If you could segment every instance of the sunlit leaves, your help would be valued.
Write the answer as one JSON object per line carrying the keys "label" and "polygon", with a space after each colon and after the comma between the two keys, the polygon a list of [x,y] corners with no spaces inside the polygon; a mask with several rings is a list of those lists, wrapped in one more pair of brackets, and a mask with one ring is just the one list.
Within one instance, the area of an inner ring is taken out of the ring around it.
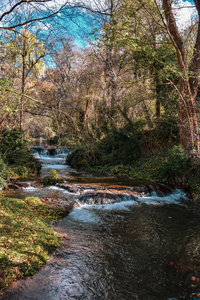
{"label": "sunlit leaves", "polygon": [[47,226],[44,222],[59,218],[61,215],[59,211],[42,203],[40,199],[32,197],[33,198],[26,198],[25,201],[18,199],[0,198],[0,234],[0,290],[5,288],[11,280],[18,278],[25,275],[33,275],[39,267],[45,264],[48,258],[48,254],[59,245],[59,240],[54,231]]}
{"label": "sunlit leaves", "polygon": [[15,37],[8,43],[6,48],[7,54],[10,59],[14,64],[15,62],[15,66],[20,68],[25,67],[25,72],[27,77],[31,72],[37,76],[41,76],[44,72],[45,69],[44,64],[41,59],[45,56],[45,48],[42,42],[39,42],[36,36],[30,32],[26,29],[25,30],[21,30],[19,34]]}

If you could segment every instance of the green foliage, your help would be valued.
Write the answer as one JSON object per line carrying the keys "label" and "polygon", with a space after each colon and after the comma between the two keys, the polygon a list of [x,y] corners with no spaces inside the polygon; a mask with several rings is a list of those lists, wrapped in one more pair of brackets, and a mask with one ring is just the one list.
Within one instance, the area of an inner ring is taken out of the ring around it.
{"label": "green foliage", "polygon": [[6,168],[4,164],[4,171],[2,174],[3,178],[7,178],[21,176],[26,176],[29,174],[34,174],[39,172],[41,168],[41,164],[38,159],[35,158],[29,149],[26,148],[26,141],[23,137],[23,132],[20,128],[16,128],[11,130],[7,130],[3,129],[1,133],[0,140],[0,152],[4,162],[7,166]]}
{"label": "green foliage", "polygon": [[45,186],[55,185],[56,183],[63,182],[63,180],[61,180],[61,181],[56,179],[51,176],[44,176],[46,177],[42,178],[42,184]]}
{"label": "green foliage", "polygon": [[38,41],[37,36],[25,29],[21,29],[21,30],[20,34],[14,36],[11,40],[7,45],[7,50],[9,54],[10,61],[18,65],[21,69],[25,68],[27,74],[28,73],[33,73],[37,75],[38,76],[42,74],[43,74],[45,69],[44,64],[41,58],[45,56],[45,48],[43,43]]}
{"label": "green foliage", "polygon": [[113,130],[103,141],[100,149],[102,153],[104,153],[103,161],[104,159],[104,164],[118,164],[120,163],[127,164],[139,158],[141,152],[138,138],[134,135],[132,135],[128,132],[121,130]]}
{"label": "green foliage", "polygon": [[87,151],[84,146],[83,148],[79,147],[79,148],[73,151],[68,155],[66,159],[66,163],[76,168],[84,168],[88,167],[88,162],[91,162],[93,154],[91,150]]}
{"label": "green foliage", "polygon": [[23,149],[26,143],[25,139],[23,137],[23,131],[19,128],[15,128],[11,130],[8,130],[4,129],[1,131],[0,142],[0,152],[5,155],[6,155],[9,153],[13,153],[13,152],[18,150]]}
{"label": "green foliage", "polygon": [[51,175],[50,176],[46,176],[41,180],[44,186],[55,185],[57,183],[63,183],[64,181],[63,179],[58,177],[58,174],[56,170],[51,170],[50,173]]}
{"label": "green foliage", "polygon": [[[166,157],[166,152],[159,152],[147,158],[141,157],[140,159],[128,166],[120,165],[118,165],[111,167],[110,172],[112,172],[115,176],[122,177],[129,177],[134,179],[135,180],[144,180],[142,181],[150,180],[157,181],[159,176],[159,170],[162,165],[165,155]],[[161,177],[159,181],[163,181],[161,179]]]}
{"label": "green foliage", "polygon": [[143,128],[146,123],[144,120],[139,120],[134,122],[133,122],[120,129],[114,129],[107,134],[100,143],[86,143],[81,147],[80,147],[67,156],[67,163],[77,168],[92,168],[96,166],[100,166],[122,164],[128,164],[140,158],[141,152],[140,145],[139,141],[141,137],[141,133]]}
{"label": "green foliage", "polygon": [[168,153],[168,155],[159,170],[159,176],[168,182],[177,182],[183,183],[187,181],[185,177],[189,174],[188,172],[191,168],[192,167],[191,158],[186,155],[182,147],[180,145],[178,146],[174,146]]}
{"label": "green foliage", "polygon": [[40,198],[36,197],[26,197],[24,201],[28,206],[30,210],[37,214],[38,217],[43,219],[44,221],[49,223],[51,221],[55,219],[58,219],[63,216],[63,212],[56,208],[52,207],[49,206],[43,203]]}
{"label": "green foliage", "polygon": [[17,114],[18,110],[17,108],[20,100],[20,97],[16,92],[12,85],[12,82],[6,78],[0,78],[0,92],[1,96],[0,109],[0,120],[9,119],[13,117]]}
{"label": "green foliage", "polygon": [[41,164],[38,159],[34,157],[30,150],[26,149],[22,150],[20,150],[8,155],[7,155],[5,160],[8,164],[9,166],[13,166],[12,167],[15,172],[21,176],[25,176],[29,174],[32,174],[39,173],[39,172],[41,168]]}
{"label": "green foliage", "polygon": [[174,141],[178,141],[179,139],[178,119],[177,117],[172,116],[168,115],[170,116],[163,115],[157,122],[157,132],[158,136],[166,139],[170,139]]}
{"label": "green foliage", "polygon": [[56,135],[56,136],[53,137],[49,139],[49,145],[58,145],[60,140],[60,137]]}
{"label": "green foliage", "polygon": [[0,233],[1,231],[0,240],[0,291],[6,288],[11,281],[28,275],[32,275],[42,266],[47,262],[49,255],[59,244],[59,239],[54,231],[45,223],[61,217],[62,213],[57,209],[48,206],[42,203],[41,199],[34,197],[27,197],[24,201],[19,199],[0,198],[1,215],[0,222]]}
{"label": "green foliage", "polygon": [[190,157],[186,155],[183,149],[179,144],[163,151],[157,152],[147,158],[142,157],[134,164],[128,166],[122,165],[117,165],[106,169],[115,175],[115,176],[132,178],[136,180],[144,180],[142,181],[150,180],[167,183],[183,188],[190,189],[192,194],[195,199],[200,199],[200,180],[199,176],[200,168],[200,162],[198,159],[195,161]]}
{"label": "green foliage", "polygon": [[51,176],[55,179],[58,179],[58,174],[56,170],[54,169],[50,170],[50,172]]}

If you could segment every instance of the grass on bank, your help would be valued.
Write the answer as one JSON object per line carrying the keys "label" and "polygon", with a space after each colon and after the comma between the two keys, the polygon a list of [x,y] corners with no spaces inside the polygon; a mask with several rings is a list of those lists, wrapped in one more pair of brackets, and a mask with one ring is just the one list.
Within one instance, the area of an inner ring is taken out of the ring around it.
{"label": "grass on bank", "polygon": [[[122,158],[126,157],[127,147],[123,145],[124,152],[114,148],[107,151],[99,151],[103,149],[97,145],[91,146],[89,150],[85,150],[84,148],[77,149],[67,157],[67,163],[75,167],[81,167],[82,169],[95,170],[105,172],[120,178],[127,178],[135,180],[142,180],[145,182],[149,180],[173,185],[187,190],[194,199],[200,199],[200,158],[187,155],[182,147],[177,143],[172,143],[158,149],[149,150],[147,146],[146,148],[140,146],[140,155],[136,158],[130,156],[130,151],[128,151],[129,157],[128,162]],[[108,163],[109,159],[112,155],[112,160]]]}
{"label": "grass on bank", "polygon": [[11,281],[28,275],[32,275],[42,266],[47,262],[49,255],[60,243],[60,241],[55,232],[48,224],[51,221],[62,217],[62,212],[55,208],[47,206],[37,197],[27,197],[25,200],[1,197],[0,200],[0,292],[6,288]]}
{"label": "grass on bank", "polygon": [[200,200],[200,162],[199,158],[193,158],[186,155],[180,145],[176,145],[171,148],[156,153],[146,158],[141,158],[137,161],[128,166],[122,165],[118,165],[110,168],[110,172],[116,176],[123,177],[128,177],[134,179],[144,180],[149,180],[172,185],[182,188],[188,191],[191,197],[196,200]]}

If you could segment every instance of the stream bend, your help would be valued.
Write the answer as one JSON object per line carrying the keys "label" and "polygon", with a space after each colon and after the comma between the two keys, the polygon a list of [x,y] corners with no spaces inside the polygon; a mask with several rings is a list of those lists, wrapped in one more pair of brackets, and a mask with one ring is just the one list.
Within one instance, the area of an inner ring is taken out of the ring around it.
{"label": "stream bend", "polygon": [[15,197],[35,196],[61,199],[67,202],[74,202],[74,207],[67,217],[53,223],[53,228],[64,236],[62,245],[55,252],[46,266],[40,270],[32,277],[13,283],[9,289],[4,292],[2,300],[55,300],[64,299],[68,300],[75,299],[85,300],[103,299],[108,300],[137,299],[141,300],[198,299],[199,285],[191,282],[191,278],[194,274],[198,278],[198,265],[192,262],[188,254],[196,243],[196,255],[198,255],[198,246],[200,227],[198,214],[191,208],[190,202],[182,191],[176,190],[160,195],[155,191],[142,185],[136,186],[114,181],[113,178],[89,175],[79,172],[64,164],[66,152],[52,154],[41,152],[35,152],[43,164],[41,176],[46,176],[51,169],[56,169],[59,175],[66,179],[65,186],[53,186],[46,188],[34,187],[30,185],[18,191],[13,192],[9,195]]}

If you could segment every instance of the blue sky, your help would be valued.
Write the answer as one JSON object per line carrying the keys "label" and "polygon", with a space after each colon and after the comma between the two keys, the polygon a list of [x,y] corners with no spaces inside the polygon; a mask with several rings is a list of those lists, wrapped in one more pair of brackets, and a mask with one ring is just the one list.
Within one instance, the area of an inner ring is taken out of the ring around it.
{"label": "blue sky", "polygon": [[100,29],[100,20],[98,15],[93,15],[85,11],[84,13],[79,10],[75,9],[67,10],[62,12],[50,19],[47,19],[39,23],[34,23],[29,27],[32,32],[36,34],[40,38],[44,40],[48,43],[52,39],[57,39],[60,37],[65,37],[63,38],[71,37],[77,47],[83,48],[88,45],[88,41],[95,38],[98,34]]}
{"label": "blue sky", "polygon": [[[33,23],[28,29],[38,36],[38,39],[43,40],[48,52],[50,48],[49,44],[54,40],[54,44],[56,43],[57,49],[62,48],[62,43],[58,40],[61,38],[65,39],[69,36],[72,40],[75,47],[84,48],[88,45],[89,41],[93,40],[99,35],[100,27],[100,20],[98,15],[93,15],[85,11],[84,13],[79,10],[75,9],[67,10],[60,13],[52,19],[48,19],[39,23]],[[52,61],[49,55],[47,55],[44,60],[46,65],[52,67],[53,65]]]}
{"label": "blue sky", "polygon": [[[43,39],[48,48],[48,43],[53,39],[58,39],[59,36],[66,37],[70,37],[74,40],[74,44],[80,48],[84,48],[88,44],[88,40],[94,39],[96,34],[97,38],[100,28],[100,17],[97,15],[92,15],[86,11],[82,11],[75,9],[68,10],[66,9],[61,11],[59,15],[51,19],[47,19],[38,23],[34,23],[29,26],[30,30],[38,36],[38,39]],[[189,8],[181,8],[180,10],[176,10],[177,12],[177,19],[180,26],[185,26],[190,20],[193,9]],[[178,3],[182,6],[187,6],[194,5],[193,0],[179,0]],[[24,11],[21,15],[22,19],[26,17],[25,16]],[[8,0],[0,0],[0,3],[4,3],[4,1],[10,1]],[[13,18],[12,22],[18,21]],[[47,13],[45,10],[43,14]],[[58,0],[62,2],[64,0]],[[37,16],[37,13],[34,14]],[[59,49],[59,42],[58,47]]]}

